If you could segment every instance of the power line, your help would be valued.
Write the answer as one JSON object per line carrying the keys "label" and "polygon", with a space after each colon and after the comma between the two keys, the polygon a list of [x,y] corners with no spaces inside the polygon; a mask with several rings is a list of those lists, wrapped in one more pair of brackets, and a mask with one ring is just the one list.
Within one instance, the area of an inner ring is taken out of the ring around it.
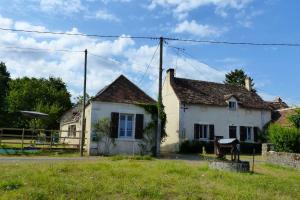
{"label": "power line", "polygon": [[28,30],[20,29],[2,28],[0,26],[0,30],[6,31],[19,32],[31,33],[44,34],[60,35],[77,36],[91,37],[104,38],[117,38],[134,39],[148,39],[157,40],[160,38],[158,37],[140,36],[133,36],[115,35],[104,35],[92,34],[76,33],[60,32],[44,31]]}
{"label": "power line", "polygon": [[43,51],[58,52],[62,52],[77,53],[81,53],[85,51],[80,51],[65,49],[47,49],[37,48],[25,47],[9,46],[0,46],[0,48],[8,49],[12,49],[26,51]]}
{"label": "power line", "polygon": [[[61,32],[43,31],[29,30],[21,29],[1,28],[0,26],[0,30],[6,31],[19,32],[31,33],[44,34],[62,35],[77,36],[91,37],[104,38],[121,38],[140,39],[159,40],[160,37],[152,36],[134,36],[114,35],[107,35],[91,34],[77,33]],[[215,44],[234,45],[238,45],[259,46],[276,46],[295,47],[300,47],[300,43],[266,43],[246,42],[237,42],[223,41],[207,40],[187,39],[178,38],[166,37],[167,38],[162,38],[166,41],[176,41],[183,42],[200,43]]]}
{"label": "power line", "polygon": [[138,85],[141,83],[147,73],[152,62],[156,54],[160,44],[158,44],[156,49],[155,50],[149,63],[146,67],[146,69],[144,73],[138,83]]}
{"label": "power line", "polygon": [[258,46],[278,46],[295,47],[300,47],[300,43],[264,43],[246,42],[233,42],[223,41],[205,40],[199,40],[189,39],[171,38],[164,38],[165,40],[174,41],[186,42],[199,43],[217,44],[235,45],[241,45]]}
{"label": "power line", "polygon": [[107,58],[105,57],[94,53],[88,52],[88,54],[96,57],[100,58],[101,60],[108,61],[115,64],[123,64],[121,62],[111,58]]}

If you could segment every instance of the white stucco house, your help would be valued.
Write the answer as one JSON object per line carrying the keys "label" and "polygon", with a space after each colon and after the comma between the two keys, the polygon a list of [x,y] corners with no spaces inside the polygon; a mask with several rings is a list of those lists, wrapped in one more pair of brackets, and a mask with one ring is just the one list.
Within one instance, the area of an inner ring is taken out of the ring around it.
{"label": "white stucco house", "polygon": [[245,83],[245,87],[237,86],[233,86],[225,84],[180,78],[175,77],[175,73],[174,69],[169,69],[163,86],[162,94],[162,98],[167,118],[166,129],[167,137],[163,143],[161,149],[163,151],[175,152],[179,150],[179,146],[182,141],[189,140],[200,140],[205,141],[214,140],[215,136],[223,138],[237,138],[241,141],[253,142],[257,140],[258,132],[261,129],[271,120],[271,110],[269,106],[257,93],[252,91],[250,79],[246,79]]}
{"label": "white stucco house", "polygon": [[[152,122],[152,118],[151,113],[149,113],[144,109],[143,105],[155,105],[156,103],[154,100],[123,75],[121,75],[109,85],[100,90],[87,104],[85,114],[85,139],[86,137],[85,148],[90,156],[98,153],[98,149],[97,141],[94,140],[95,136],[93,126],[99,119],[106,118],[110,119],[111,131],[111,138],[114,138],[116,145],[110,148],[110,154],[138,154],[141,150],[139,145],[142,141],[144,130],[148,123]],[[73,119],[76,114],[72,114],[72,110],[64,115],[61,120],[61,130],[70,130],[72,133],[72,127],[76,126],[76,130],[81,130],[82,118],[80,113],[78,121]],[[66,118],[70,119],[69,122]]]}

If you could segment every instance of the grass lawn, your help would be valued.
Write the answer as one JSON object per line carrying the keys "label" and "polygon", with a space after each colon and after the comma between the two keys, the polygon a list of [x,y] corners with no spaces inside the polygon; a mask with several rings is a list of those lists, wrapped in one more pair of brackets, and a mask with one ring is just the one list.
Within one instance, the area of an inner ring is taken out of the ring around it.
{"label": "grass lawn", "polygon": [[207,162],[190,162],[171,160],[142,160],[122,159],[122,157],[115,157],[111,158],[105,158],[94,161],[80,161],[76,162],[66,161],[51,163],[34,163],[0,164],[1,169],[0,178],[0,199],[110,199],[258,199],[300,199],[300,170],[286,168],[263,164],[257,165],[255,174],[241,174],[226,172],[222,172],[208,169]]}

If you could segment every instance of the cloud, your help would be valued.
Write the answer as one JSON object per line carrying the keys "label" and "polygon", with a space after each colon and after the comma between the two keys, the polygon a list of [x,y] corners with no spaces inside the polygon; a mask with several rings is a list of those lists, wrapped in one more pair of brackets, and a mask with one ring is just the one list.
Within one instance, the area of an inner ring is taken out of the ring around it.
{"label": "cloud", "polygon": [[[47,77],[51,76],[60,77],[66,82],[67,86],[73,97],[82,94],[84,57],[84,52],[57,52],[54,50],[63,49],[69,49],[75,51],[82,51],[88,48],[88,62],[87,89],[89,94],[94,95],[106,85],[110,83],[121,74],[125,75],[130,79],[155,98],[157,93],[158,71],[158,50],[147,72],[145,70],[154,53],[157,48],[157,44],[153,45],[137,45],[131,38],[119,38],[108,40],[90,37],[86,37],[59,35],[47,35],[43,36],[32,33],[9,32],[3,31],[0,40],[0,53],[1,61],[5,62],[13,78],[26,76],[31,77]],[[183,77],[214,81],[222,81],[224,77],[225,72],[216,70],[196,60],[183,57],[179,57],[165,49],[164,66],[177,67],[177,74]],[[10,22],[10,26],[22,28],[31,27],[38,30],[48,30],[47,27],[34,25],[25,21],[20,22],[7,19],[5,20]],[[13,46],[25,48],[48,49],[52,51],[31,51],[19,49],[5,48],[3,46]],[[81,33],[77,28],[73,28],[67,32],[74,33]]]}
{"label": "cloud", "polygon": [[7,18],[5,18],[0,15],[0,27],[5,28],[10,28],[12,26],[13,22],[11,19]]}
{"label": "cloud", "polygon": [[259,10],[253,10],[249,13],[244,12],[246,11],[242,11],[236,14],[235,17],[240,25],[241,25],[246,28],[251,28],[253,25],[253,19],[263,14],[263,11]]}
{"label": "cloud", "polygon": [[189,21],[186,20],[178,24],[174,30],[175,33],[187,33],[195,35],[202,37],[212,37],[219,36],[226,31],[225,29],[221,29],[208,25],[198,24],[195,20]]}
{"label": "cloud", "polygon": [[184,14],[186,15],[191,11],[198,8],[211,5],[216,7],[216,14],[221,14],[222,16],[226,16],[225,9],[231,9],[240,10],[246,7],[252,0],[184,0],[186,1],[178,0],[152,0],[149,6],[147,7],[150,9],[154,9],[158,6],[160,6],[168,9],[172,9],[175,14],[175,15],[180,14]]}
{"label": "cloud", "polygon": [[75,13],[79,13],[80,11],[85,10],[85,8],[82,3],[81,0],[41,0],[40,3],[40,9],[43,11],[54,13],[60,13],[68,15]]}
{"label": "cloud", "polygon": [[95,19],[107,21],[113,21],[118,22],[121,20],[118,17],[111,13],[110,13],[106,10],[98,10],[97,12],[92,15],[86,15],[85,18],[90,19]]}

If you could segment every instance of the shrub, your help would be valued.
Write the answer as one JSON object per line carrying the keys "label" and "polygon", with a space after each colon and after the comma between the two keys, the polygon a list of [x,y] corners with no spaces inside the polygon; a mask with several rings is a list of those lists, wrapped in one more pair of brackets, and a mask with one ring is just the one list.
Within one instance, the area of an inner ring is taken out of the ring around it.
{"label": "shrub", "polygon": [[276,151],[285,152],[289,152],[300,153],[300,130],[296,128],[284,127],[283,127],[279,125],[270,125],[269,129],[268,130],[268,134],[270,142],[274,144],[274,147]]}
{"label": "shrub", "polygon": [[194,141],[185,140],[187,141],[185,141],[180,144],[180,148],[179,152],[184,154],[195,153],[202,153],[202,149],[203,145],[202,142],[193,140]]}
{"label": "shrub", "polygon": [[253,154],[253,149],[255,149],[255,154],[260,154],[262,149],[262,145],[261,144],[253,143],[241,142],[240,145],[240,153],[243,154]]}

